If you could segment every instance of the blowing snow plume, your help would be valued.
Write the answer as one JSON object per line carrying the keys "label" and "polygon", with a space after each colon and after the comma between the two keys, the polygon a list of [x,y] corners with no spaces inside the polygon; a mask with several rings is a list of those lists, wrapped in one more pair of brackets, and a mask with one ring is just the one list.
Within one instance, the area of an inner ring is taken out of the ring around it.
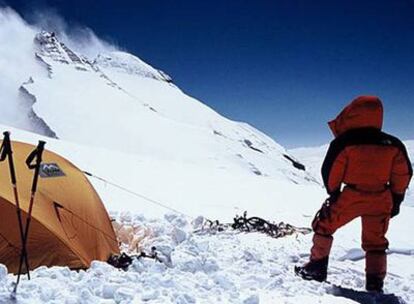
{"label": "blowing snow plume", "polygon": [[53,9],[46,9],[41,11],[39,10],[34,12],[30,18],[37,29],[51,32],[54,32],[59,39],[64,42],[69,48],[86,56],[92,59],[103,53],[113,52],[118,50],[118,48],[112,44],[99,38],[93,31],[93,30],[85,26],[73,25],[69,26],[67,22]]}
{"label": "blowing snow plume", "polygon": [[51,137],[57,137],[56,133],[48,126],[46,122],[33,111],[33,106],[36,101],[36,97],[28,92],[24,85],[32,82],[37,77],[45,77],[48,73],[36,58],[36,47],[33,42],[36,35],[43,29],[55,31],[70,47],[88,56],[95,56],[100,53],[110,52],[117,49],[99,38],[88,28],[77,27],[70,31],[64,20],[52,11],[34,13],[34,24],[28,24],[19,14],[9,7],[0,7],[0,105],[2,112],[0,123],[31,131]]}
{"label": "blowing snow plume", "polygon": [[167,74],[151,66],[132,54],[123,51],[100,39],[89,28],[68,26],[56,13],[47,11],[33,14],[33,23],[28,23],[10,8],[2,8],[0,12],[0,68],[1,106],[4,110],[0,123],[79,144],[124,152],[156,160],[157,165],[163,161],[181,166],[195,164],[198,170],[212,170],[218,174],[235,170],[256,178],[287,177],[294,183],[315,183],[314,179],[305,171],[294,166],[286,150],[264,134],[247,124],[232,121],[222,116],[198,100],[187,95],[176,86]]}
{"label": "blowing snow plume", "polygon": [[27,117],[21,115],[21,111],[27,111],[21,101],[19,88],[25,82],[29,80],[32,75],[37,75],[42,73],[42,69],[34,60],[33,38],[36,33],[36,29],[30,26],[15,12],[8,8],[0,8],[0,88],[1,94],[0,105],[2,109],[2,114],[0,119],[2,123],[24,129],[33,130]]}

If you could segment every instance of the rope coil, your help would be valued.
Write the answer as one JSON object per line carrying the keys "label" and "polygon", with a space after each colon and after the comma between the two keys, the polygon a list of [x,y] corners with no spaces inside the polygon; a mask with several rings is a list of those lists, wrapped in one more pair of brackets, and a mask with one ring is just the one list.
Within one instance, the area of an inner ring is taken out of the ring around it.
{"label": "rope coil", "polygon": [[263,233],[273,238],[279,238],[295,234],[308,234],[312,232],[312,229],[304,227],[297,227],[287,223],[282,222],[278,223],[272,223],[259,217],[247,217],[247,211],[245,211],[241,217],[237,215],[234,219],[233,223],[221,223],[217,220],[215,221],[207,220],[203,223],[202,227],[194,232],[198,234],[213,233],[222,232],[226,231],[230,229],[237,230],[241,232],[258,232]]}

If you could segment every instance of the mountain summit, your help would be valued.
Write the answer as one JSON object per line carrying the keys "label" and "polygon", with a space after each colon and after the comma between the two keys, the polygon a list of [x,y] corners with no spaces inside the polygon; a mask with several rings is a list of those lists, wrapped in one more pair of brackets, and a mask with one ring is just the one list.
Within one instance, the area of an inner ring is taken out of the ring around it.
{"label": "mountain summit", "polygon": [[[272,177],[283,176],[297,183],[313,183],[314,179],[306,172],[305,167],[288,154],[286,150],[264,134],[244,123],[235,122],[225,118],[199,101],[183,93],[166,73],[152,67],[137,57],[126,52],[109,50],[91,59],[79,52],[72,49],[59,39],[58,35],[52,32],[40,31],[33,36],[31,58],[38,69],[26,71],[26,80],[19,84],[18,108],[19,124],[12,125],[41,134],[82,144],[117,150],[122,152],[149,155],[154,158],[184,163],[192,163],[218,168],[234,169],[258,176],[267,176]],[[25,69],[16,65],[16,69]]]}

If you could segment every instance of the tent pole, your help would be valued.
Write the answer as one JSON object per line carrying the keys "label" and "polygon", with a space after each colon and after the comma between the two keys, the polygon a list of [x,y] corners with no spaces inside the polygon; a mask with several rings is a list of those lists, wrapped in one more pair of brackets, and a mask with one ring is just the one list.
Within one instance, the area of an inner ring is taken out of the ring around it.
{"label": "tent pole", "polygon": [[[32,212],[34,203],[35,196],[37,188],[38,180],[39,173],[42,160],[42,154],[44,149],[45,141],[39,141],[38,146],[31,152],[26,161],[27,165],[30,170],[34,170],[33,180],[32,184],[30,200],[28,214],[26,221],[24,236],[23,241],[24,242],[22,252],[20,258],[18,277],[18,281],[21,274],[24,256],[26,256],[26,260],[28,260],[28,254],[26,248],[28,238]],[[14,290],[17,291],[17,283]],[[29,273],[30,269],[27,269],[28,274]]]}

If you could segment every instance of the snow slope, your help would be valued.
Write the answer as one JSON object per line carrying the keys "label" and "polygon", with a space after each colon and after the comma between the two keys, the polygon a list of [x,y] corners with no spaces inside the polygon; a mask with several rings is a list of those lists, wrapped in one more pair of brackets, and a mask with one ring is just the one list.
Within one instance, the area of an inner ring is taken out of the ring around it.
{"label": "snow slope", "polygon": [[[187,215],[170,212],[141,197],[137,197],[119,190],[110,184],[91,178],[105,204],[118,223],[133,227],[138,235],[142,236],[143,230],[148,232],[140,243],[141,249],[148,252],[154,245],[167,261],[168,266],[149,260],[138,261],[126,272],[116,270],[104,263],[96,262],[86,271],[75,272],[65,268],[55,267],[49,269],[42,267],[33,272],[33,279],[29,282],[24,278],[18,293],[18,303],[250,303],[355,303],[350,300],[331,296],[325,292],[330,287],[313,282],[304,282],[293,275],[293,265],[306,261],[311,243],[311,235],[290,236],[283,239],[275,239],[259,234],[240,234],[229,231],[217,234],[194,234],[194,229],[198,227],[195,220],[198,215],[229,222],[236,213],[241,213],[245,208],[252,215],[258,215],[271,220],[288,222],[300,226],[308,226],[324,195],[323,189],[314,185],[300,185],[268,177],[256,176],[245,173],[204,171],[194,166],[178,166],[173,162],[162,162],[151,171],[157,162],[139,155],[88,146],[44,137],[1,125],[1,130],[10,129],[14,139],[34,143],[41,139],[47,139],[47,148],[69,158],[80,167],[126,187],[135,192],[179,210]],[[386,291],[399,295],[409,303],[414,301],[414,290],[411,283],[414,276],[414,238],[411,225],[407,225],[414,215],[414,208],[403,207],[401,215],[392,221],[389,233],[391,248],[389,254],[389,273],[386,283]],[[329,278],[332,282],[360,290],[364,288],[364,255],[360,247],[360,224],[356,221],[337,233],[331,260]],[[0,267],[0,303],[8,303],[14,277]],[[125,168],[134,178],[125,178]],[[172,172],[166,176],[160,176],[159,172]]]}
{"label": "snow slope", "polygon": [[[39,139],[45,140],[47,148],[69,159],[80,168],[105,179],[109,182],[131,190],[145,197],[184,212],[194,218],[201,214],[209,218],[229,221],[237,213],[241,214],[245,210],[254,209],[257,214],[261,216],[272,214],[277,218],[287,214],[291,217],[297,217],[297,224],[303,224],[303,216],[310,217],[314,212],[314,207],[310,204],[299,205],[294,209],[294,202],[303,201],[302,191],[308,194],[308,199],[319,202],[323,196],[323,188],[313,183],[304,182],[300,184],[292,182],[285,177],[260,176],[237,168],[225,167],[211,167],[200,164],[188,163],[159,159],[149,155],[133,154],[49,138],[32,133],[9,127],[0,125],[0,131],[10,130],[12,139],[36,144]],[[92,178],[92,182],[102,198],[107,208],[112,211],[129,211],[141,213],[154,217],[163,217],[166,210],[155,205],[145,198],[135,196],[98,179]]]}
{"label": "snow slope", "polygon": [[328,144],[318,147],[306,147],[291,149],[290,152],[303,162],[306,166],[308,170],[314,177],[318,179],[321,184],[323,183],[321,173],[321,169],[323,161],[329,146]]}
{"label": "snow slope", "polygon": [[[0,123],[31,131],[54,138],[58,138],[86,145],[135,154],[146,155],[161,161],[193,164],[207,168],[217,168],[247,172],[253,175],[281,178],[286,177],[296,183],[316,183],[307,172],[296,168],[286,156],[288,152],[268,136],[246,124],[228,120],[197,100],[187,95],[174,85],[170,76],[152,67],[133,55],[125,52],[108,49],[93,58],[89,58],[60,41],[57,34],[30,27],[16,14],[0,11],[0,45],[9,45],[8,31],[18,27],[20,31],[14,31],[13,39],[23,45],[22,49],[0,48],[0,70],[17,71],[19,76],[11,79],[6,72],[0,79],[0,86],[6,88],[1,101],[12,115],[0,116]],[[1,60],[10,56],[14,60]]]}

